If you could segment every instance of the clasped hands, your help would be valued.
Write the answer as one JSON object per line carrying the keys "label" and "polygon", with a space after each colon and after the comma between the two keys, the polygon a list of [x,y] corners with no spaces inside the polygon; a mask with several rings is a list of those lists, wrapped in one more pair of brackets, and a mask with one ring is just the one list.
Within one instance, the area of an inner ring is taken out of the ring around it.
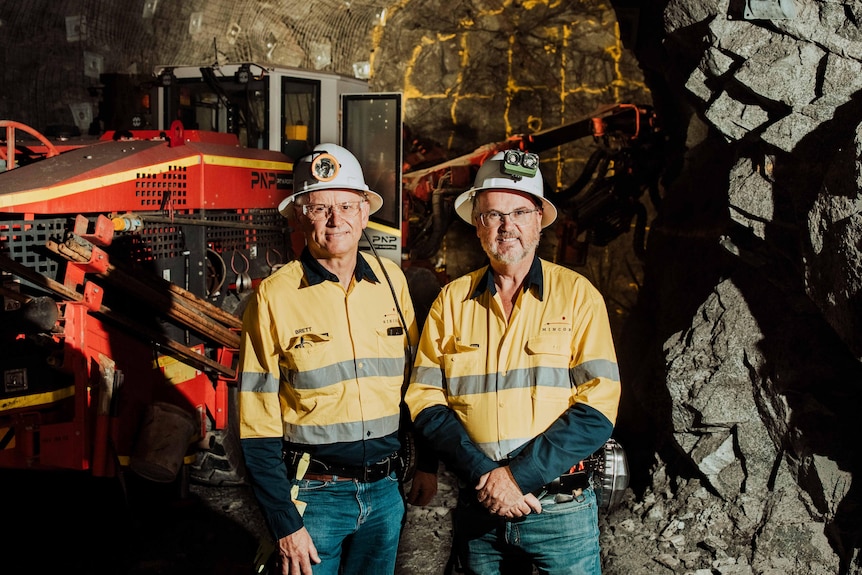
{"label": "clasped hands", "polygon": [[543,507],[535,495],[531,493],[523,494],[508,466],[502,466],[482,475],[476,486],[478,500],[490,513],[507,518],[513,518],[525,516],[532,512],[541,513]]}

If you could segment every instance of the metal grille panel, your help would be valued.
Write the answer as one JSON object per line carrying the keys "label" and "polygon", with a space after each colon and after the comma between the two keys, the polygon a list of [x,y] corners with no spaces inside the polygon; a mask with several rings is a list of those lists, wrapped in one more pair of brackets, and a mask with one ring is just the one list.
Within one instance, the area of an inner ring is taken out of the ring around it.
{"label": "metal grille panel", "polygon": [[64,218],[53,218],[36,220],[8,220],[0,221],[0,252],[17,262],[26,266],[50,278],[56,278],[59,265],[57,261],[44,255],[44,248],[48,240],[61,240],[66,230],[68,220]]}
{"label": "metal grille panel", "polygon": [[173,208],[180,209],[187,207],[187,171],[186,167],[171,166],[168,171],[156,173],[139,173],[135,184],[136,196],[140,201],[141,210],[151,210],[164,209],[170,204]]}
{"label": "metal grille panel", "polygon": [[284,218],[275,210],[245,210],[232,213],[207,214],[207,219],[216,222],[221,222],[243,224],[251,227],[251,229],[212,226],[207,229],[207,241],[216,251],[233,250],[269,249],[282,250],[284,242],[284,232],[274,228],[285,228]]}

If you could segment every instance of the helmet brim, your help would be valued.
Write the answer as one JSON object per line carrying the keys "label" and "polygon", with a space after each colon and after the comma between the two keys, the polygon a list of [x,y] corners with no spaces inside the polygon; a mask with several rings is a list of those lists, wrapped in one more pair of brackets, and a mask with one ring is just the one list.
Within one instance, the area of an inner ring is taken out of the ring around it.
{"label": "helmet brim", "polygon": [[551,225],[557,219],[557,210],[551,202],[542,196],[538,196],[524,191],[510,189],[503,187],[487,186],[485,187],[474,187],[464,192],[457,197],[454,204],[456,213],[466,222],[475,226],[472,216],[474,200],[477,194],[482,191],[494,190],[511,193],[528,195],[541,200],[542,204],[542,213],[541,228],[543,229]]}
{"label": "helmet brim", "polygon": [[[369,214],[373,214],[379,210],[383,204],[383,198],[378,193],[371,190],[339,188],[331,188],[335,190],[351,191],[361,195],[365,195],[369,203]],[[282,200],[278,206],[278,210],[281,215],[289,219],[293,219],[295,211],[293,205],[297,197],[315,190],[304,190],[293,194]]]}

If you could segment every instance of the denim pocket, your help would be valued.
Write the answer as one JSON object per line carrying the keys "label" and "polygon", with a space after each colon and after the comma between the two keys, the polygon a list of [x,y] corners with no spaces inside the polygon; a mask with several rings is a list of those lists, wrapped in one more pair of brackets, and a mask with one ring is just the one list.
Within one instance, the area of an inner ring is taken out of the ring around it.
{"label": "denim pocket", "polygon": [[304,479],[296,482],[299,486],[300,492],[309,491],[316,491],[336,483],[338,482],[332,481],[325,481]]}
{"label": "denim pocket", "polygon": [[579,496],[575,497],[570,501],[558,502],[542,501],[543,506],[542,513],[548,513],[552,514],[559,513],[574,513],[583,510],[593,508],[597,510],[597,501],[595,493],[593,489],[585,489]]}

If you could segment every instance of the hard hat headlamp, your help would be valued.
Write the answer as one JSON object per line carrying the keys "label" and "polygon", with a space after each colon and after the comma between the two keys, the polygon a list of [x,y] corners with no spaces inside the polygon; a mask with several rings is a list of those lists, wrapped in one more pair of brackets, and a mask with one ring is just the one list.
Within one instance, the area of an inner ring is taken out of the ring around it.
{"label": "hard hat headlamp", "polygon": [[312,162],[310,171],[312,176],[317,180],[323,182],[328,182],[332,180],[337,176],[340,166],[336,158],[331,154],[324,152],[314,158]]}
{"label": "hard hat headlamp", "polygon": [[361,167],[355,156],[348,150],[334,143],[322,143],[315,146],[314,150],[301,156],[294,161],[293,180],[293,193],[281,202],[278,209],[283,216],[290,218],[296,214],[292,206],[297,197],[307,193],[330,190],[358,192],[369,204],[369,213],[374,214],[384,205],[382,195],[368,188]]}
{"label": "hard hat headlamp", "polygon": [[537,154],[528,152],[524,152],[517,150],[507,150],[504,154],[501,166],[503,173],[517,178],[526,177],[534,177],[537,173],[539,162],[539,158]]}

